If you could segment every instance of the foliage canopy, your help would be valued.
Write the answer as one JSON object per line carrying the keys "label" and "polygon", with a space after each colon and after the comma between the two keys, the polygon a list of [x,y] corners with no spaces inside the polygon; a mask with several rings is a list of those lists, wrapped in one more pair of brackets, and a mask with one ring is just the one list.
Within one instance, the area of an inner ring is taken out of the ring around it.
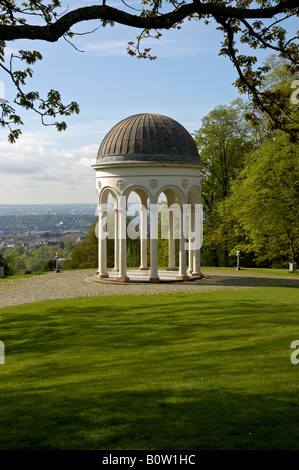
{"label": "foliage canopy", "polygon": [[[288,131],[294,137],[297,133],[297,122],[293,117],[290,102],[291,89],[287,95],[262,88],[264,74],[270,70],[268,65],[259,65],[254,51],[267,49],[278,54],[286,60],[288,72],[293,76],[298,72],[299,54],[298,33],[293,37],[288,35],[286,26],[291,18],[299,16],[298,0],[234,0],[214,1],[140,0],[138,8],[122,0],[118,9],[107,5],[105,0],[99,5],[81,6],[70,10],[66,9],[63,1],[54,0],[46,2],[31,0],[21,2],[13,0],[0,0],[0,66],[9,76],[16,88],[15,104],[38,113],[44,125],[55,125],[59,131],[66,129],[66,122],[58,119],[79,112],[79,105],[74,101],[66,105],[62,103],[61,96],[57,90],[50,90],[45,98],[37,91],[24,92],[25,81],[33,75],[32,65],[42,59],[41,52],[34,50],[19,50],[18,55],[12,54],[8,57],[5,53],[8,42],[24,39],[54,42],[62,38],[70,42],[76,33],[73,29],[77,24],[85,21],[98,20],[98,28],[117,23],[141,30],[137,40],[128,44],[128,53],[134,57],[156,59],[149,48],[141,49],[141,41],[149,37],[161,38],[164,30],[172,28],[180,29],[185,20],[196,21],[202,23],[213,23],[223,34],[223,40],[219,47],[219,54],[228,57],[237,71],[238,77],[235,84],[241,94],[248,94],[253,104],[253,111],[246,116],[251,122],[255,122],[255,112],[260,110],[270,118],[274,127]],[[9,128],[9,141],[14,142],[21,133],[20,127],[23,123],[20,117],[10,103],[2,99],[1,106],[0,124]],[[15,70],[15,61],[25,64],[25,69]],[[239,47],[244,48],[244,53],[239,51]]]}
{"label": "foliage canopy", "polygon": [[275,261],[279,260],[294,261],[298,259],[299,251],[299,224],[298,217],[299,195],[299,149],[298,144],[291,145],[284,135],[279,134],[273,141],[266,141],[258,150],[248,155],[246,165],[232,185],[232,191],[225,203],[227,214],[232,214],[238,219],[239,223],[248,234],[247,242],[241,247],[245,251],[253,249],[259,261],[270,260]]}

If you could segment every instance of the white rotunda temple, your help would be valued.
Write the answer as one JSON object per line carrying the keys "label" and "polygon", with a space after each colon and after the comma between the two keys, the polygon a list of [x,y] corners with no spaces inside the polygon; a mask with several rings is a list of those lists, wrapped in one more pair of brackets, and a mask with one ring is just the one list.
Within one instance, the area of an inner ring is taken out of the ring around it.
{"label": "white rotunda temple", "polygon": [[[200,249],[202,241],[202,222],[200,168],[202,167],[197,147],[192,137],[186,129],[176,121],[163,115],[146,113],[131,116],[116,124],[105,136],[99,148],[94,168],[96,172],[96,186],[98,194],[98,265],[97,278],[101,279],[125,282],[136,281],[132,272],[127,270],[126,241],[127,235],[127,206],[129,195],[133,192],[138,196],[140,203],[139,220],[140,252],[140,266],[139,271],[144,282],[157,282],[174,279],[184,281],[201,277],[200,258]],[[158,268],[158,224],[160,211],[159,197],[163,193],[166,200],[168,241],[168,268],[162,272]],[[112,271],[107,271],[107,212],[108,196],[113,202],[114,261],[115,265]],[[179,266],[175,266],[175,238],[179,238]],[[175,235],[175,205],[179,212],[178,236]],[[150,263],[148,267],[148,247]]]}

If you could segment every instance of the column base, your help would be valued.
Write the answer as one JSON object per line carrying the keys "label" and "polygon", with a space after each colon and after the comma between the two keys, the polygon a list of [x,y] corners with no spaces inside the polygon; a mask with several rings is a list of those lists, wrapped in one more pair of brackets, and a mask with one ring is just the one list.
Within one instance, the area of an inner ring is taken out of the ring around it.
{"label": "column base", "polygon": [[151,278],[150,276],[149,280],[150,282],[155,283],[159,283],[160,282],[160,278],[159,277],[157,278]]}
{"label": "column base", "polygon": [[115,268],[112,269],[112,272],[118,272],[119,270],[119,269],[115,267]]}
{"label": "column base", "polygon": [[145,266],[141,266],[140,265],[139,270],[149,270],[149,267]]}
{"label": "column base", "polygon": [[172,266],[168,267],[165,269],[168,271],[178,271],[178,268],[176,266],[170,267]]}
{"label": "column base", "polygon": [[202,274],[200,271],[199,273],[193,272],[192,275],[192,277],[201,277],[202,275]]}
{"label": "column base", "polygon": [[116,281],[121,282],[127,282],[129,281],[129,277],[125,276],[126,277],[118,277],[117,276]]}
{"label": "column base", "polygon": [[190,278],[189,276],[180,276],[180,275],[175,278],[178,280],[188,281]]}
{"label": "column base", "polygon": [[193,275],[192,274],[193,270],[189,269],[187,270],[187,274]]}
{"label": "column base", "polygon": [[102,278],[107,278],[110,276],[107,274],[100,274],[98,271],[97,276],[97,277]]}

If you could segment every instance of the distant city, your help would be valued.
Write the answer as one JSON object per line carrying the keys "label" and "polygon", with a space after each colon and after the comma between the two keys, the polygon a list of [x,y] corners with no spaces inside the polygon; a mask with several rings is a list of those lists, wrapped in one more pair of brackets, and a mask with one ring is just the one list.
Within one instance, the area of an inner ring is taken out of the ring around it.
{"label": "distant city", "polygon": [[88,204],[22,204],[18,205],[14,204],[0,204],[0,216],[5,215],[29,215],[34,214],[38,215],[43,214],[51,214],[55,215],[57,214],[90,215],[94,215],[96,210],[96,204],[86,203]]}
{"label": "distant city", "polygon": [[45,244],[52,245],[57,245],[63,240],[67,239],[80,240],[84,238],[96,215],[96,204],[42,204],[6,205],[0,204],[0,252],[20,245],[25,248],[38,247]]}
{"label": "distant city", "polygon": [[[85,238],[86,234],[97,215],[97,204],[86,203],[84,204],[32,204],[16,205],[0,204],[0,253],[6,250],[21,246],[26,250],[33,247],[38,247],[44,245],[57,246],[61,241],[70,240],[80,241]],[[128,203],[128,215],[133,216],[137,210],[136,203]]]}

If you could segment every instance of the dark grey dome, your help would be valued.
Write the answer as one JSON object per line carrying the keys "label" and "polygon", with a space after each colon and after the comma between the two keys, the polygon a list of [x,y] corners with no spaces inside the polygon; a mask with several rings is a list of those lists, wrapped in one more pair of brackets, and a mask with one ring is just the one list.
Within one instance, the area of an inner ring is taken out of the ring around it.
{"label": "dark grey dome", "polygon": [[117,124],[110,130],[104,138],[99,148],[97,156],[97,164],[112,162],[132,161],[155,162],[200,163],[200,160],[197,147],[190,133],[180,124],[176,121],[163,115],[162,114],[139,114],[128,117]]}

